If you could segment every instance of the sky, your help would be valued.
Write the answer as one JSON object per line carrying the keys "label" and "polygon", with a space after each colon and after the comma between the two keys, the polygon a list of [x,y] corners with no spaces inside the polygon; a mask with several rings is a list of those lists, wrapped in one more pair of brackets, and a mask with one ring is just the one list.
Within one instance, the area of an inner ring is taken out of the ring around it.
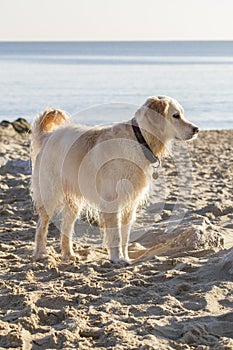
{"label": "sky", "polygon": [[233,7],[233,0],[0,0],[0,41],[44,41],[115,40],[233,40],[233,25],[232,21]]}

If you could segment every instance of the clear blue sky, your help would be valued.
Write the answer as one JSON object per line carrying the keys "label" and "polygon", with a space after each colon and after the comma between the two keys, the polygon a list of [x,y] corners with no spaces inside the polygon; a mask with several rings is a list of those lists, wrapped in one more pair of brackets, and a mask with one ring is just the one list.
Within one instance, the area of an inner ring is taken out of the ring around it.
{"label": "clear blue sky", "polygon": [[233,25],[232,21],[233,11],[233,0],[0,0],[0,41],[15,40],[175,40],[233,40]]}

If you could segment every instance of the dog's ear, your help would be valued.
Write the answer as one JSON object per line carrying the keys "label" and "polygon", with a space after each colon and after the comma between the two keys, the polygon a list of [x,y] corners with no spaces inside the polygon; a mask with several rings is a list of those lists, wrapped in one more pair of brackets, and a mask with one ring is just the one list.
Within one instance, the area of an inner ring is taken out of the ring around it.
{"label": "dog's ear", "polygon": [[160,99],[152,98],[147,105],[147,107],[151,109],[164,116],[165,116],[168,110],[169,106],[169,105],[168,101]]}

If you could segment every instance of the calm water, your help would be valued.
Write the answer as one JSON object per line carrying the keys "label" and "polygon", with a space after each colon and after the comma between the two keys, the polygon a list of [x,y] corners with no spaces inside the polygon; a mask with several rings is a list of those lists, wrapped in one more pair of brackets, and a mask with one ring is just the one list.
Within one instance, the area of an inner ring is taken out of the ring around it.
{"label": "calm water", "polygon": [[[65,110],[78,122],[90,124],[111,122],[130,118],[136,107],[141,105],[148,96],[155,95],[169,95],[178,99],[185,108],[187,117],[204,129],[233,129],[233,42],[60,42],[48,42],[46,43],[0,43],[0,114],[1,118],[13,119],[20,116],[26,117],[30,120],[47,106],[57,107]],[[102,104],[107,104],[103,109]]]}

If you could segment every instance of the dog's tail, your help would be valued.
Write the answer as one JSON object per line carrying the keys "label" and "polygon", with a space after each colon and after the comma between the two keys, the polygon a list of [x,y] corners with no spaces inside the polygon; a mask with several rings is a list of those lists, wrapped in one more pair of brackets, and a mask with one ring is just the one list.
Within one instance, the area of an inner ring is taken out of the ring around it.
{"label": "dog's tail", "polygon": [[70,119],[68,115],[63,111],[58,109],[54,109],[48,108],[42,113],[38,115],[34,122],[32,126],[31,135],[31,151],[32,165],[34,164],[36,157],[40,150],[45,137],[55,129],[61,125],[70,121]]}

